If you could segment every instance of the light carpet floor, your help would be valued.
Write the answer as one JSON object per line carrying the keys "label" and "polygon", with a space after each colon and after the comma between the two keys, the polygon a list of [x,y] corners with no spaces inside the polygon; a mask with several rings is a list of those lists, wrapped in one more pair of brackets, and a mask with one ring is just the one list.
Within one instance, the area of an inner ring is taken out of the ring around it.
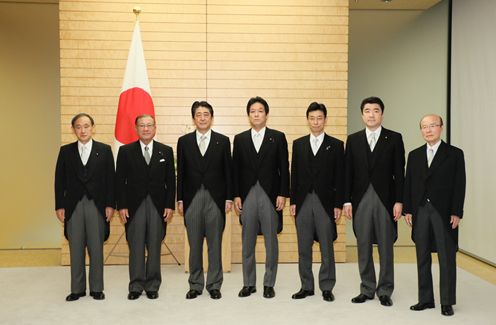
{"label": "light carpet floor", "polygon": [[[496,286],[458,268],[458,303],[454,307],[455,315],[451,317],[442,316],[436,300],[436,308],[419,312],[410,311],[409,306],[417,302],[417,277],[415,264],[395,264],[396,287],[392,298],[394,303],[393,307],[383,307],[377,298],[362,304],[351,304],[350,299],[359,293],[359,277],[356,263],[337,264],[337,282],[334,292],[336,298],[335,302],[324,302],[318,289],[315,296],[300,300],[292,300],[290,296],[300,288],[297,264],[279,264],[275,299],[262,298],[263,287],[262,282],[264,265],[257,265],[258,283],[257,292],[248,298],[238,298],[237,294],[242,285],[241,265],[233,265],[233,272],[225,274],[222,290],[223,298],[216,301],[210,299],[207,292],[193,300],[186,300],[188,274],[184,273],[182,266],[162,266],[163,281],[158,300],[149,300],[144,295],[136,301],[127,301],[128,270],[126,266],[106,266],[105,271],[105,301],[96,301],[87,296],[75,302],[65,302],[65,297],[69,292],[69,267],[0,268],[0,324],[72,324],[108,325],[141,324],[239,324],[282,324],[286,325],[343,324],[386,324],[465,324],[496,324]],[[435,299],[438,299],[438,265],[433,265]],[[319,264],[314,264],[314,275],[318,274]]]}

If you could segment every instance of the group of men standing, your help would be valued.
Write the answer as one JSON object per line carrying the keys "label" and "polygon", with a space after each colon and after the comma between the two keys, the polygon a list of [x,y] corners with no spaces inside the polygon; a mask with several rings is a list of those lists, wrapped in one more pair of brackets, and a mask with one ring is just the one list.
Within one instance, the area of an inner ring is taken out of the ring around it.
{"label": "group of men standing", "polygon": [[[266,255],[263,294],[266,299],[274,297],[279,251],[277,234],[282,231],[282,211],[289,196],[291,213],[296,219],[301,289],[291,297],[298,300],[314,294],[315,288],[312,270],[312,248],[314,241],[320,242],[321,260],[318,282],[324,301],[334,301],[333,289],[336,281],[333,241],[337,238],[336,225],[342,214],[352,220],[357,242],[359,272],[361,277],[360,294],[352,299],[352,303],[363,303],[377,295],[382,305],[391,306],[394,287],[394,267],[393,246],[397,236],[397,222],[403,214],[408,225],[413,226],[412,237],[416,244],[420,301],[409,309],[420,310],[434,307],[431,267],[431,251],[437,251],[440,265],[442,315],[453,315],[452,305],[456,303],[456,260],[458,224],[462,216],[465,191],[465,170],[463,152],[441,140],[443,121],[438,115],[427,115],[420,120],[420,128],[426,144],[409,153],[405,177],[405,152],[401,134],[382,127],[384,104],[380,98],[370,97],[363,100],[360,106],[365,129],[348,136],[345,151],[343,142],[325,133],[327,110],[324,104],[312,102],[306,112],[310,134],[293,141],[290,181],[287,140],[284,133],[266,127],[270,107],[262,97],[254,97],[248,101],[246,111],[252,128],[234,137],[232,157],[229,138],[211,130],[215,110],[205,101],[193,103],[191,111],[196,130],[179,138],[177,146],[177,206],[179,214],[183,216],[190,248],[189,263],[190,269],[188,299],[194,299],[206,289],[212,299],[220,299],[223,278],[221,252],[225,215],[234,207],[242,225],[242,253],[243,285],[238,297],[246,297],[256,292],[255,246],[258,235],[263,235]],[[108,224],[116,207],[125,226],[129,250],[129,300],[138,299],[144,290],[149,299],[157,299],[161,282],[160,252],[167,225],[172,219],[176,196],[176,178],[172,148],[154,140],[156,130],[155,117],[148,115],[140,115],[134,120],[139,141],[120,147],[115,171],[110,147],[92,139],[94,121],[88,114],[82,113],[72,118],[72,128],[79,141],[61,147],[56,169],[55,185],[57,218],[64,223],[71,254],[71,293],[65,300],[73,302],[86,294],[85,247],[90,255],[89,294],[95,299],[103,299],[103,242],[108,236]],[[380,258],[380,274],[376,277],[372,252],[373,244],[377,244]],[[202,257],[204,238],[208,246],[208,268],[205,282]]]}

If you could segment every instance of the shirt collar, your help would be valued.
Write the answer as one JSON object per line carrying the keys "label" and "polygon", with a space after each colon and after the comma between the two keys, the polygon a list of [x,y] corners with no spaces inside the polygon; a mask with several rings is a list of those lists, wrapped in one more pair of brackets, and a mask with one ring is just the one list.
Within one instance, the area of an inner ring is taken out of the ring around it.
{"label": "shirt collar", "polygon": [[253,137],[257,134],[261,134],[260,135],[263,139],[266,129],[266,127],[264,127],[258,132],[256,132],[252,127],[251,132],[252,137]]}
{"label": "shirt collar", "polygon": [[145,145],[140,139],[139,142],[143,153],[145,150],[145,146],[148,146],[150,154],[153,152],[153,146],[154,140],[153,140],[147,145]]}
{"label": "shirt collar", "polygon": [[84,147],[90,151],[91,151],[92,147],[93,140],[91,139],[85,144],[81,143],[78,139],[78,149],[80,153],[82,151],[82,147]]}
{"label": "shirt collar", "polygon": [[437,151],[442,141],[440,139],[437,143],[431,146],[427,143],[426,142],[427,148],[427,150],[431,149],[435,152]]}
{"label": "shirt collar", "polygon": [[196,137],[196,138],[198,142],[201,141],[201,136],[205,136],[206,137],[205,140],[206,140],[210,139],[211,135],[211,129],[209,129],[205,134],[201,134],[198,130],[195,131]]}
{"label": "shirt collar", "polygon": [[374,133],[376,135],[376,139],[378,139],[380,135],[382,130],[382,126],[380,126],[374,131],[372,131],[367,128],[365,128],[366,135],[367,139],[369,138],[372,133]]}
{"label": "shirt collar", "polygon": [[319,144],[320,143],[324,140],[323,139],[325,134],[325,132],[322,132],[321,134],[316,137],[311,133],[310,136],[310,140],[313,141],[315,139],[317,139]]}

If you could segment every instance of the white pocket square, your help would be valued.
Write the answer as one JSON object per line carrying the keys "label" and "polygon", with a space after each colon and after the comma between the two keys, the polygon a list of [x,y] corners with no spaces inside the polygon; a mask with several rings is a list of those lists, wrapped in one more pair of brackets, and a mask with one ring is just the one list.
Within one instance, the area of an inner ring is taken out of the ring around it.
{"label": "white pocket square", "polygon": [[159,160],[161,161],[159,162],[165,162],[165,159],[163,158]]}

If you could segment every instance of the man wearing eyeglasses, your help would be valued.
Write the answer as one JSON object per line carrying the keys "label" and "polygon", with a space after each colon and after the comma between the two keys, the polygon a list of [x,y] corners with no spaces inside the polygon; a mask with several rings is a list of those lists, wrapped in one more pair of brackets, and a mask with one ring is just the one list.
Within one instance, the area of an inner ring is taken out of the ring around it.
{"label": "man wearing eyeglasses", "polygon": [[[116,179],[117,206],[121,220],[126,225],[126,236],[129,248],[129,272],[130,278],[128,300],[137,300],[145,290],[148,299],[157,299],[161,281],[160,259],[161,255],[161,244],[165,236],[167,224],[171,222],[175,205],[175,174],[173,152],[172,148],[154,140],[156,129],[155,117],[149,115],[140,115],[135,120],[136,132],[140,140],[120,147],[117,158]],[[148,254],[145,262],[145,249]]]}
{"label": "man wearing eyeglasses", "polygon": [[463,214],[466,183],[464,156],[463,151],[442,141],[443,121],[441,117],[436,115],[427,115],[421,119],[420,126],[421,132],[426,144],[410,152],[408,158],[405,182],[404,201],[405,222],[412,227],[412,238],[415,243],[416,248],[419,292],[418,303],[409,308],[414,311],[420,311],[425,309],[434,308],[434,301],[431,268],[431,252],[437,252],[440,270],[440,298],[442,315],[449,316],[454,314],[452,305],[456,304],[456,253],[458,249],[458,226]]}

